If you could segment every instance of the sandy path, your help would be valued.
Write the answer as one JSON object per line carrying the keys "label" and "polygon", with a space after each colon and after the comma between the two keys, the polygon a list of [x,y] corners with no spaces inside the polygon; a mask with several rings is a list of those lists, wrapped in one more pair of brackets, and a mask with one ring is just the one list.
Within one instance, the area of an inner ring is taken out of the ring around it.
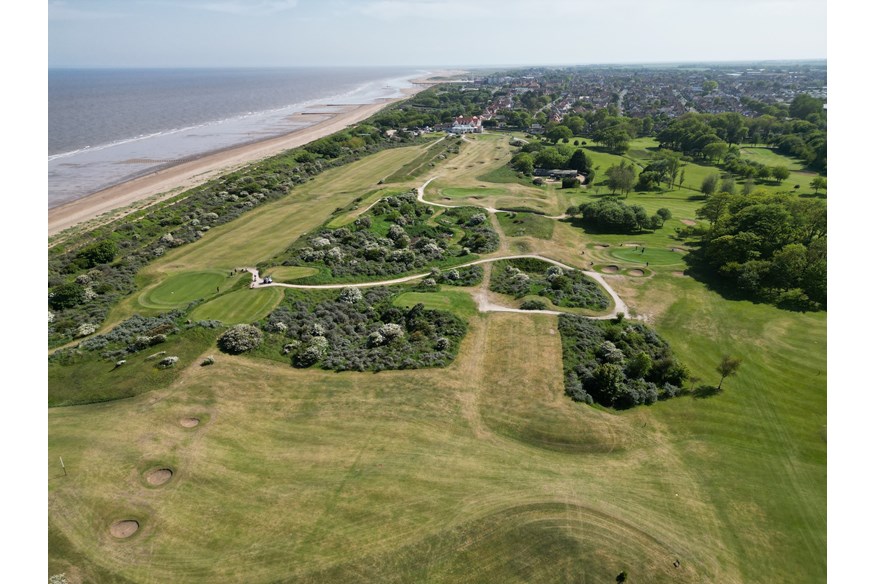
{"label": "sandy path", "polygon": [[[453,267],[458,268],[494,262],[507,259],[531,258],[538,259],[565,269],[580,271],[600,283],[615,303],[615,311],[611,314],[588,318],[601,319],[613,319],[617,313],[622,313],[629,318],[629,311],[627,306],[614,289],[609,285],[601,274],[585,270],[581,270],[546,257],[535,254],[522,254],[480,259]],[[267,284],[261,283],[261,278],[257,269],[250,267],[243,268],[254,276],[251,288],[282,287],[300,289],[325,289],[362,288],[393,285],[417,280],[429,276],[429,272],[402,277],[396,279],[356,283],[312,285],[293,284],[274,282]],[[475,294],[479,309],[483,312],[493,311],[544,314],[563,314],[559,311],[543,310],[526,310],[504,307],[490,302],[483,291]]]}
{"label": "sandy path", "polygon": [[[421,79],[412,81],[416,85],[404,91],[405,97],[383,100],[374,104],[345,106],[341,112],[323,114],[328,118],[308,127],[277,137],[226,149],[159,170],[51,209],[48,213],[48,235],[52,236],[83,222],[97,218],[114,210],[119,210],[96,223],[108,222],[135,210],[124,208],[144,199],[155,197],[149,204],[155,203],[203,183],[210,179],[252,163],[332,134],[364,120],[391,104],[401,101],[440,82]],[[434,74],[457,74],[456,70]]]}

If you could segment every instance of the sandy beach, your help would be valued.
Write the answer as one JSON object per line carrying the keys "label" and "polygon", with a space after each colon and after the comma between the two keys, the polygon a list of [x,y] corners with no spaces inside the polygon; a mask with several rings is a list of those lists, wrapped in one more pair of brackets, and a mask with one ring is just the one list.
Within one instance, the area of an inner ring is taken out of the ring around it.
{"label": "sandy beach", "polygon": [[[437,83],[433,80],[421,78],[412,81],[414,86],[405,90],[405,97],[383,100],[373,104],[336,106],[314,106],[296,116],[317,116],[323,119],[311,126],[280,136],[229,148],[170,166],[100,191],[48,210],[48,236],[53,236],[69,228],[88,221],[94,224],[106,222],[194,187],[222,174],[334,133],[368,118],[387,106],[407,98]],[[441,71],[430,74],[430,78],[457,75],[463,71]]]}

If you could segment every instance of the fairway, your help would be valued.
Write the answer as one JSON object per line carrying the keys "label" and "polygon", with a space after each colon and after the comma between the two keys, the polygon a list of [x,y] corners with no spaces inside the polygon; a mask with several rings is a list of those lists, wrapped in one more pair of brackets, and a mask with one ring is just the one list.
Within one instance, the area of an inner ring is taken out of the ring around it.
{"label": "fairway", "polygon": [[641,245],[637,248],[631,247],[613,248],[610,252],[611,256],[622,261],[639,264],[646,264],[657,266],[677,265],[683,263],[683,254],[666,249],[645,247],[643,254]]}
{"label": "fairway", "polygon": [[439,310],[447,310],[465,319],[477,313],[476,305],[470,294],[462,291],[455,291],[451,289],[438,292],[405,292],[394,299],[393,304],[400,307],[410,308],[417,304],[423,304],[426,309]]}
{"label": "fairway", "polygon": [[265,272],[264,276],[271,276],[277,282],[291,282],[295,280],[313,275],[320,271],[316,268],[301,266],[277,266],[271,268]]}
{"label": "fairway", "polygon": [[201,272],[190,272],[174,275],[166,279],[159,285],[148,290],[139,296],[138,303],[144,307],[162,310],[169,310],[185,306],[190,302],[215,295],[228,281],[225,273],[216,271],[203,271]]}
{"label": "fairway", "polygon": [[282,289],[273,287],[252,290],[248,289],[239,290],[229,293],[196,308],[192,313],[192,320],[218,320],[226,324],[249,323],[264,317],[279,304],[283,297]]}

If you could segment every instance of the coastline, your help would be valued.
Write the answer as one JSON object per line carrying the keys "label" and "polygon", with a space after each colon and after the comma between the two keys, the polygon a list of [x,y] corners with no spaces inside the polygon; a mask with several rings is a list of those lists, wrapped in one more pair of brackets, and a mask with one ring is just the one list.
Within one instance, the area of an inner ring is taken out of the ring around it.
{"label": "coastline", "polygon": [[[403,90],[404,96],[380,100],[371,104],[345,105],[342,110],[334,112],[321,111],[317,114],[300,113],[296,116],[318,115],[325,118],[310,126],[282,135],[243,144],[212,152],[162,168],[50,209],[48,213],[48,234],[50,238],[66,230],[86,222],[97,220],[93,226],[113,220],[202,184],[215,177],[345,129],[370,117],[392,104],[402,101],[454,75],[459,75],[462,71],[437,71],[429,74],[430,79],[420,78],[411,80],[413,87]],[[328,103],[313,108],[328,107]],[[141,201],[145,204],[133,206]],[[433,80],[436,76],[443,80]],[[335,109],[341,106],[331,105]]]}

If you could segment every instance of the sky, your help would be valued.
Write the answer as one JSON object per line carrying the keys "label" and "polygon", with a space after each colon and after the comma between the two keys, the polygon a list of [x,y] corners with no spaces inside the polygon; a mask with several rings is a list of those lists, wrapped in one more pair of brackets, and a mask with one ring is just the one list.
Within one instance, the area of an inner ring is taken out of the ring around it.
{"label": "sky", "polygon": [[48,67],[267,67],[344,65],[351,66],[487,66],[799,59],[825,59],[827,51],[826,0],[284,0],[49,0],[48,5]]}

